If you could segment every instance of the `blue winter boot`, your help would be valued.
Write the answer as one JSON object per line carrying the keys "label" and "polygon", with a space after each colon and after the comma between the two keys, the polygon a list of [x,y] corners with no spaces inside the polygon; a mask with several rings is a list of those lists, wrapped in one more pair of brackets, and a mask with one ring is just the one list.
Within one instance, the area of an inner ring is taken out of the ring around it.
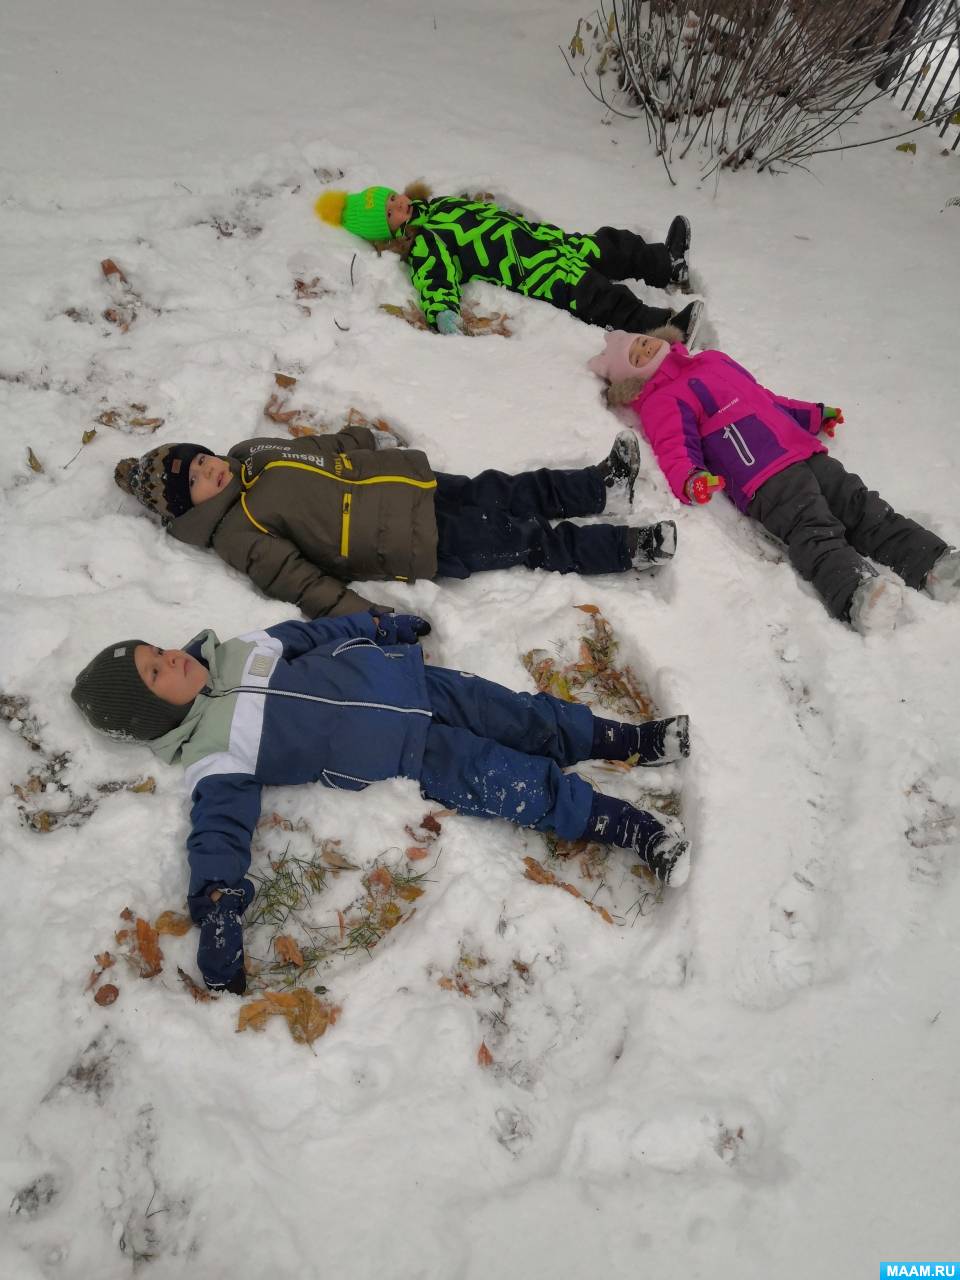
{"label": "blue winter boot", "polygon": [[657,812],[638,809],[626,802],[597,792],[593,799],[590,818],[581,837],[635,851],[660,883],[678,887],[687,881],[690,870],[690,845],[678,820]]}

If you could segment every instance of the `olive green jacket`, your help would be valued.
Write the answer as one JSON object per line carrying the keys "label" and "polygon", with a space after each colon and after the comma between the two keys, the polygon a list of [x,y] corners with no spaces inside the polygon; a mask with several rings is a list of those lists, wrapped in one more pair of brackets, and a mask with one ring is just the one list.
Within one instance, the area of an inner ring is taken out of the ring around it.
{"label": "olive green jacket", "polygon": [[239,442],[227,454],[234,479],[219,493],[170,522],[167,530],[177,539],[197,547],[211,547],[226,563],[248,575],[268,596],[296,603],[310,617],[345,615],[367,609],[371,603],[348,588],[352,579],[411,581],[435,576],[437,565],[437,531],[434,507],[436,479],[423,452],[410,449],[376,449],[371,430],[354,425],[334,435],[284,439],[261,438]]}

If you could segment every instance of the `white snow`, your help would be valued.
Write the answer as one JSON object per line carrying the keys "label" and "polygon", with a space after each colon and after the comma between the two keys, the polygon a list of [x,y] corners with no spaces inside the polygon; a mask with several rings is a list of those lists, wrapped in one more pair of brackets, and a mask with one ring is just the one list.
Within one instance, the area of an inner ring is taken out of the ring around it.
{"label": "white snow", "polygon": [[[101,1010],[83,986],[126,906],[150,918],[184,901],[186,819],[179,772],[87,730],[67,696],[75,673],[108,641],[131,635],[174,646],[208,625],[224,637],[291,616],[214,558],[171,541],[112,484],[115,461],[163,442],[192,439],[223,451],[240,438],[283,433],[261,415],[277,369],[297,374],[296,402],[335,418],[352,405],[393,422],[442,469],[467,472],[599,461],[618,428],[584,362],[599,349],[598,332],[545,305],[471,285],[475,305],[511,315],[513,339],[427,336],[377,309],[412,297],[404,267],[314,219],[323,170],[349,188],[425,177],[435,190],[490,189],[571,230],[629,224],[658,239],[675,211],[687,212],[708,319],[700,341],[727,349],[770,387],[844,407],[834,452],[900,509],[960,543],[957,323],[960,156],[923,131],[913,157],[889,144],[823,156],[785,175],[729,174],[700,187],[694,159],[675,165],[672,189],[639,124],[608,123],[559,56],[581,11],[575,0],[227,4],[6,0],[0,58],[1,401],[4,443],[1,693],[27,698],[47,750],[71,754],[63,779],[80,795],[107,781],[157,777],[156,794],[108,793],[86,823],[41,834],[23,824],[14,790],[38,763],[15,722],[0,735],[3,1029],[0,1105],[0,1274],[13,1280],[197,1276],[481,1278],[872,1275],[880,1259],[956,1258],[960,1145],[957,820],[960,795],[959,609],[909,592],[906,621],[891,637],[864,639],[829,619],[813,593],[729,505],[679,508],[646,449],[634,515],[678,521],[678,559],[656,579],[579,580],[518,571],[377,592],[432,618],[431,659],[529,689],[519,655],[578,635],[580,602],[600,605],[667,712],[691,713],[694,756],[674,771],[695,853],[691,881],[649,913],[612,928],[568,894],[523,879],[523,855],[543,856],[540,838],[503,824],[447,817],[417,915],[378,945],[322,977],[344,1014],[309,1051],[279,1023],[236,1037],[237,999],[194,1005],[173,974],[194,967],[195,935],[165,942],[165,974],[147,983],[120,974],[121,999]],[[274,792],[265,806],[308,821],[363,867],[402,847],[427,806],[400,780],[358,797],[302,787]],[[145,302],[127,334],[100,318],[112,299],[98,263],[113,257]],[[438,986],[462,953],[485,956],[491,985],[470,998]],[[166,421],[155,435],[91,427],[102,410],[137,404]],[[893,106],[878,106],[844,136],[854,142],[909,124]],[[327,290],[305,316],[293,297],[297,275]],[[476,1051],[492,1026],[494,1067],[480,1068]],[[345,871],[331,890],[348,901],[359,875]]]}

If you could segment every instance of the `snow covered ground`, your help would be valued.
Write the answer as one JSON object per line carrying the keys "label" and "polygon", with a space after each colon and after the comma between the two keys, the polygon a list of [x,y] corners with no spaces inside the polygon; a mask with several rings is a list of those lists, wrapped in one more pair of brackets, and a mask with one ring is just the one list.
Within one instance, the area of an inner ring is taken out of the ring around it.
{"label": "snow covered ground", "polygon": [[[279,430],[261,416],[277,370],[298,376],[294,401],[335,419],[351,406],[395,422],[446,471],[598,461],[618,428],[585,367],[599,333],[546,306],[474,285],[473,302],[510,315],[514,338],[439,339],[377,309],[412,296],[402,265],[315,221],[310,205],[328,176],[350,188],[426,177],[436,191],[488,188],[571,230],[629,224],[658,239],[678,209],[693,219],[695,264],[710,316],[704,344],[720,344],[778,390],[844,406],[835,453],[902,510],[960,542],[957,330],[960,157],[919,132],[915,157],[887,145],[820,157],[789,176],[730,175],[702,187],[688,158],[672,190],[639,125],[608,123],[559,57],[581,11],[574,0],[223,3],[6,0],[0,68],[5,129],[0,137],[0,395],[4,444],[1,694],[28,700],[0,740],[0,852],[4,1045],[0,1070],[0,1274],[13,1280],[197,1276],[463,1277],[875,1275],[879,1259],[960,1257],[956,1207],[960,1166],[957,814],[960,809],[960,610],[914,595],[895,635],[866,641],[832,620],[777,553],[723,502],[695,511],[675,504],[648,455],[634,513],[678,520],[678,561],[655,581],[500,573],[388,594],[432,618],[431,658],[529,689],[522,653],[576,640],[585,602],[601,607],[664,709],[694,717],[694,757],[674,776],[696,852],[690,884],[612,927],[573,896],[524,878],[523,856],[545,856],[540,838],[503,825],[446,817],[415,916],[372,949],[333,963],[320,979],[344,1012],[312,1050],[294,1043],[281,1022],[236,1036],[237,999],[195,1005],[174,974],[193,967],[195,936],[164,940],[165,972],[149,982],[120,975],[118,1003],[102,1010],[83,987],[126,907],[147,918],[183,906],[186,820],[179,773],[88,732],[67,697],[74,674],[107,641],[131,634],[175,646],[208,624],[223,637],[290,616],[215,559],[170,541],[111,481],[118,458],[184,438],[218,447]],[[358,798],[303,788],[273,793],[267,807],[334,839],[361,869],[400,856],[426,805],[399,780]],[[113,300],[99,263],[114,258],[142,300],[127,332],[101,318]],[[21,819],[75,796],[98,800],[89,819],[41,834]],[[11,788],[60,754],[61,791],[21,798]],[[907,123],[886,106],[846,134],[858,141]],[[637,898],[626,863],[611,856],[613,903]],[[165,420],[157,432],[95,422],[106,411]],[[331,882],[331,911],[359,889],[359,871]],[[95,790],[151,774],[155,794]],[[439,980],[462,971],[472,962],[471,995]],[[306,315],[293,280],[317,281]]]}

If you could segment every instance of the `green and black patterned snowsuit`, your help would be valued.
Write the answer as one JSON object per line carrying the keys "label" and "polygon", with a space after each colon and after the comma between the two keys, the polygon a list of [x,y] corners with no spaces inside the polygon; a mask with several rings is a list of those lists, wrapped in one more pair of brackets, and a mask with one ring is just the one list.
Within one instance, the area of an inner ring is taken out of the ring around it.
{"label": "green and black patterned snowsuit", "polygon": [[397,234],[414,236],[407,258],[424,313],[432,326],[443,309],[459,314],[462,284],[470,280],[486,281],[567,310],[585,322],[642,333],[665,323],[671,316],[669,309],[645,306],[626,286],[613,282],[632,277],[656,287],[664,287],[670,280],[670,256],[664,244],[649,244],[632,232],[604,226],[591,235],[570,233],[547,223],[535,223],[495,205],[456,197],[441,197],[427,201],[414,201],[410,220]]}

